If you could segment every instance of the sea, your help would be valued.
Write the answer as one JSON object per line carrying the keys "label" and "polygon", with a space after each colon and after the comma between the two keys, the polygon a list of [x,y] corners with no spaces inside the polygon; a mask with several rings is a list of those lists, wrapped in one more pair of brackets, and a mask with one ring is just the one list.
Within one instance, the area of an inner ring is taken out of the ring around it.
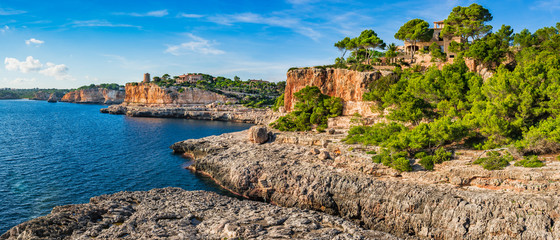
{"label": "sea", "polygon": [[208,178],[185,169],[189,160],[173,154],[169,147],[175,142],[248,129],[251,125],[238,123],[176,119],[150,118],[134,118],[121,115],[102,114],[98,110],[107,106],[26,100],[0,100],[0,235],[16,225],[28,220],[50,213],[53,207],[61,205],[87,203],[91,197],[123,191],[136,191],[167,187],[178,187],[188,190],[205,190],[228,194]]}

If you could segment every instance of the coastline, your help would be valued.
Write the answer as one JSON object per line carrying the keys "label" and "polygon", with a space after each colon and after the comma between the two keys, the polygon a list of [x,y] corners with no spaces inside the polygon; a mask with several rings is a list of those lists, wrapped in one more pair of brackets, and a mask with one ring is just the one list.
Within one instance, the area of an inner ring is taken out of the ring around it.
{"label": "coastline", "polygon": [[178,188],[165,188],[134,192],[121,192],[109,195],[103,195],[91,198],[89,203],[55,207],[49,215],[33,219],[17,226],[0,236],[0,239],[33,239],[37,238],[56,239],[87,239],[92,238],[115,239],[152,239],[156,238],[201,239],[223,239],[227,238],[258,239],[280,238],[285,239],[373,239],[392,240],[397,238],[388,234],[376,231],[362,229],[349,221],[322,213],[275,206],[261,202],[243,201],[205,191],[188,191]]}
{"label": "coastline", "polygon": [[[466,166],[469,155],[463,154],[434,172],[416,171],[409,173],[399,173],[357,156],[360,152],[341,149],[335,139],[330,142],[297,133],[275,133],[274,141],[259,145],[247,141],[247,131],[233,133],[179,142],[170,147],[178,154],[187,153],[192,154],[194,163],[191,168],[204,172],[228,189],[252,199],[261,199],[281,206],[315,210],[340,216],[366,228],[390,233],[400,237],[411,237],[443,239],[476,239],[492,237],[508,239],[535,239],[558,238],[560,234],[560,224],[554,224],[559,221],[560,199],[556,194],[557,190],[556,179],[560,164],[551,164],[545,171],[512,167],[498,172],[489,172],[477,166]],[[332,158],[321,159],[314,152],[329,151]],[[472,185],[462,177],[474,173]],[[343,151],[341,155],[333,154],[336,147]],[[483,182],[475,178],[485,178],[486,186],[480,186]],[[542,182],[549,182],[549,186],[543,186]],[[514,183],[520,188],[511,188]]]}
{"label": "coastline", "polygon": [[224,121],[257,124],[266,124],[275,120],[281,115],[269,109],[262,109],[248,108],[241,105],[202,104],[184,105],[150,105],[126,104],[112,105],[106,108],[100,109],[100,113],[107,113],[117,115],[124,115],[132,117],[144,117],[167,118],[178,118],[215,121]]}

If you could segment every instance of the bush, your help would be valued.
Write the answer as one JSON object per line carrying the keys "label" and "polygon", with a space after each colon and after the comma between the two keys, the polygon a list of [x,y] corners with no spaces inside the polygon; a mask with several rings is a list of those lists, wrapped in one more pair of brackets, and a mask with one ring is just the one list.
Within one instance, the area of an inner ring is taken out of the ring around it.
{"label": "bush", "polygon": [[447,151],[442,147],[437,149],[434,153],[434,155],[429,155],[425,152],[418,152],[415,156],[415,158],[420,159],[419,164],[425,168],[425,169],[430,171],[434,169],[435,164],[440,164],[446,161],[452,160],[451,159],[452,153]]}
{"label": "bush", "polygon": [[388,167],[390,167],[399,171],[404,172],[412,171],[412,166],[411,168],[410,162],[407,158],[408,154],[405,152],[400,152],[392,153],[387,149],[383,149],[380,154],[374,155],[371,160],[375,163],[380,163]]}
{"label": "bush", "polygon": [[296,101],[294,111],[272,123],[271,126],[282,131],[306,131],[311,130],[312,126],[316,125],[319,131],[327,128],[327,124],[328,118],[336,117],[342,114],[342,101],[340,98],[332,97],[322,94],[319,88],[314,86],[308,86],[303,89],[293,94]]}
{"label": "bush", "polygon": [[535,155],[531,155],[533,156],[525,156],[524,159],[518,161],[513,165],[518,166],[522,166],[528,168],[536,168],[545,166],[545,164],[537,158],[539,157]]}
{"label": "bush", "polygon": [[480,158],[473,162],[473,164],[477,164],[481,166],[485,169],[488,170],[500,170],[504,168],[509,165],[509,162],[513,160],[512,156],[508,154],[504,155],[497,151],[492,151],[487,153],[487,157]]}
{"label": "bush", "polygon": [[285,95],[283,92],[282,95],[281,95],[277,98],[273,107],[271,108],[275,111],[278,111],[280,107],[283,107],[284,105],[284,101]]}
{"label": "bush", "polygon": [[435,165],[434,163],[433,156],[426,155],[426,156],[421,157],[419,163],[425,169],[429,171],[431,171],[433,170]]}

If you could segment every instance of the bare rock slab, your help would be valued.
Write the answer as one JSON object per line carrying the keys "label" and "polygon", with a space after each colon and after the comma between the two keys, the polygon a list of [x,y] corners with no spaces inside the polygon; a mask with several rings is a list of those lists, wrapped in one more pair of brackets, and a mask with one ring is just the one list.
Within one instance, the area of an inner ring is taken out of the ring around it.
{"label": "bare rock slab", "polygon": [[136,192],[122,192],[90,198],[90,203],[55,207],[49,215],[34,219],[16,226],[0,237],[0,239],[149,239],[293,239],[397,239],[391,235],[377,231],[365,230],[346,220],[318,212],[293,208],[284,208],[259,202],[239,200],[204,191],[188,191],[178,188],[165,188]]}

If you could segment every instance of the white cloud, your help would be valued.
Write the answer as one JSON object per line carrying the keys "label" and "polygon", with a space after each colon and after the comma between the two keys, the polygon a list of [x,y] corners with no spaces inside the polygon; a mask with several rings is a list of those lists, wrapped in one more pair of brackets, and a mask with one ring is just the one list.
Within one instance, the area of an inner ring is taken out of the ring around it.
{"label": "white cloud", "polygon": [[197,53],[205,55],[215,55],[224,54],[225,52],[214,47],[215,43],[211,43],[210,41],[192,34],[188,33],[187,35],[192,39],[192,41],[183,43],[179,45],[168,45],[168,47],[165,51],[165,53],[169,53],[176,56],[181,55],[192,53]]}
{"label": "white cloud", "polygon": [[68,67],[64,64],[56,64],[48,62],[44,65],[37,59],[33,58],[32,56],[28,56],[25,61],[20,61],[15,58],[5,58],[5,68],[10,71],[18,71],[23,73],[27,73],[36,72],[43,75],[48,76],[54,77],[58,80],[70,80],[74,79],[68,74]]}
{"label": "white cloud", "polygon": [[85,21],[73,21],[73,22],[69,24],[74,27],[128,27],[139,28],[139,29],[142,27],[126,24],[114,24],[106,20],[87,20]]}
{"label": "white cloud", "polygon": [[38,79],[34,78],[24,78],[18,77],[12,80],[8,80],[5,78],[4,77],[4,82],[8,82],[12,84],[25,84],[37,82],[35,81]]}
{"label": "white cloud", "polygon": [[68,77],[68,67],[64,64],[57,64],[59,65],[49,62],[46,63],[46,68],[43,69],[39,71],[39,73],[48,76],[54,77],[58,79],[64,79]]}
{"label": "white cloud", "polygon": [[42,65],[39,60],[35,59],[31,56],[28,56],[25,61],[20,61],[15,58],[10,58],[6,57],[5,60],[5,68],[10,71],[19,71],[23,73],[33,72],[37,72],[43,67],[43,63]]}
{"label": "white cloud", "polygon": [[296,32],[312,39],[316,40],[322,35],[309,26],[305,26],[306,24],[299,19],[287,16],[264,16],[259,14],[251,13],[241,13],[239,14],[224,15],[214,16],[209,18],[210,21],[218,24],[227,25],[232,25],[235,23],[247,23],[267,25],[269,26],[286,28],[291,29]]}
{"label": "white cloud", "polygon": [[22,14],[26,13],[26,11],[18,10],[8,9],[0,8],[0,14],[1,16],[14,15]]}
{"label": "white cloud", "polygon": [[165,10],[149,11],[151,12],[141,13],[126,13],[122,12],[114,13],[116,15],[124,15],[138,17],[163,17],[168,15],[169,13],[167,9],[163,9]]}
{"label": "white cloud", "polygon": [[194,14],[181,13],[177,15],[177,17],[184,18],[200,18],[204,17],[204,15]]}
{"label": "white cloud", "polygon": [[39,46],[44,43],[44,41],[33,38],[32,38],[28,40],[25,40],[26,45],[30,45],[35,44],[33,45]]}
{"label": "white cloud", "polygon": [[10,27],[6,25],[4,27],[0,28],[0,32],[3,33],[4,33],[10,30]]}

